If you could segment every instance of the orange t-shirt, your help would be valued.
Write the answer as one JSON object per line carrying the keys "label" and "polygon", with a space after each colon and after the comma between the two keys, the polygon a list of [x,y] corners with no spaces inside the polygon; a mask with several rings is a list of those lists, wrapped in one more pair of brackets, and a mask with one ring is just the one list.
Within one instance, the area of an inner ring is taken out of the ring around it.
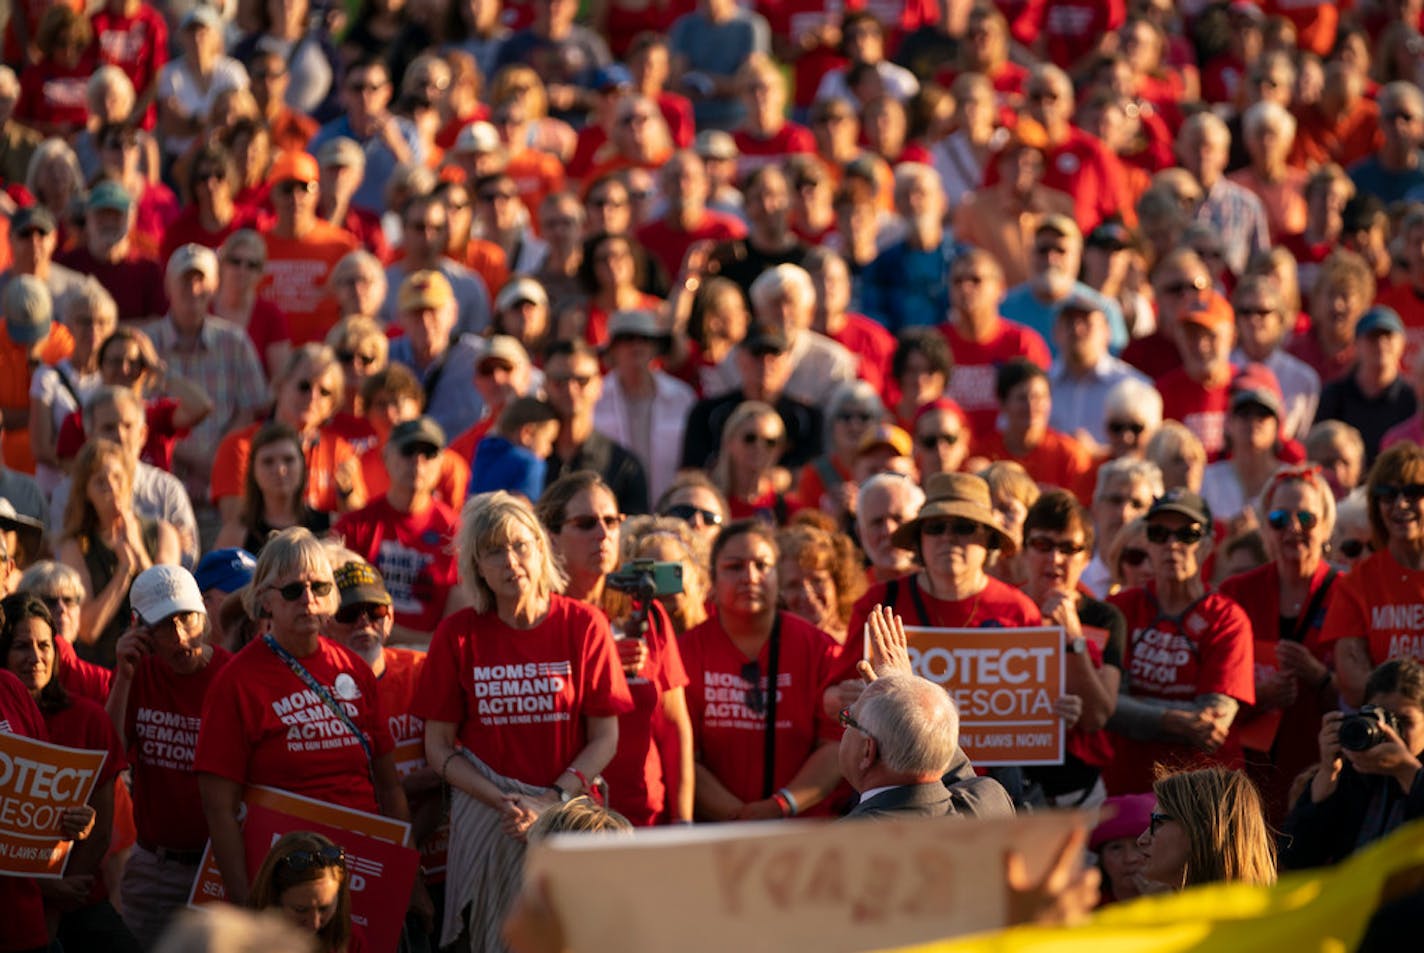
{"label": "orange t-shirt", "polygon": [[563,163],[554,155],[533,149],[527,149],[510,157],[505,172],[512,179],[521,198],[529,212],[531,224],[537,232],[538,210],[545,197],[563,189],[565,180]]}
{"label": "orange t-shirt", "polygon": [[[27,349],[11,341],[5,327],[0,324],[0,407],[7,411],[26,410],[30,407],[29,392],[34,368],[29,363]],[[32,452],[28,428],[6,427],[3,436],[3,454],[5,466],[19,472],[34,474],[37,464]],[[53,365],[70,356],[74,348],[74,340],[68,329],[56,322],[38,353],[41,364]]]}
{"label": "orange t-shirt", "polygon": [[1378,106],[1374,101],[1361,97],[1348,112],[1332,122],[1319,112],[1318,107],[1312,107],[1302,115],[1297,135],[1289,161],[1294,165],[1307,167],[1327,162],[1333,162],[1346,166],[1380,148],[1383,139],[1379,130],[1380,119]]}
{"label": "orange t-shirt", "polygon": [[359,241],[346,230],[319,220],[316,225],[301,239],[282,238],[269,230],[265,235],[269,258],[258,294],[279,308],[287,317],[293,345],[323,341],[334,322],[329,317],[336,309],[324,309],[321,302],[328,297],[327,279],[335,264],[348,253],[361,247]]}
{"label": "orange t-shirt", "polygon": [[471,237],[467,243],[464,254],[464,265],[475,272],[484,280],[492,308],[494,299],[510,277],[507,254],[502,247],[495,243],[479,238]]}
{"label": "orange t-shirt", "polygon": [[1042,441],[1025,456],[1014,456],[1006,447],[1001,431],[995,429],[981,439],[976,434],[974,450],[991,460],[1012,460],[1020,463],[1041,486],[1057,486],[1073,492],[1086,506],[1090,503],[1094,487],[1090,481],[1094,472],[1094,461],[1090,452],[1080,443],[1072,437],[1052,429],[1047,431]]}
{"label": "orange t-shirt", "polygon": [[[470,475],[469,462],[447,447],[441,454],[441,471],[439,480],[432,495],[458,512],[465,501]],[[362,474],[368,496],[372,501],[386,495],[390,488],[390,479],[384,460],[384,443],[370,448],[360,456]]]}
{"label": "orange t-shirt", "polygon": [[[344,439],[322,430],[315,445],[308,445],[305,450],[307,466],[307,502],[313,509],[330,513],[347,511],[364,506],[368,498],[359,458],[351,444]],[[241,497],[244,493],[253,436],[262,424],[254,424],[228,434],[219,445],[216,453],[211,484],[211,497],[214,503],[229,497]],[[351,473],[352,490],[344,500],[338,493],[335,477],[338,467],[347,467]]]}

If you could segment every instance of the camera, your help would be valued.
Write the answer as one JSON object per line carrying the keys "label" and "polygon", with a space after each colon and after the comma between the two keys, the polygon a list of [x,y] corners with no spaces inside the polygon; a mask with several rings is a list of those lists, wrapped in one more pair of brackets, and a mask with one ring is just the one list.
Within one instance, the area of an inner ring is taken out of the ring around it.
{"label": "camera", "polygon": [[1398,719],[1391,711],[1382,707],[1368,704],[1361,707],[1357,713],[1347,716],[1341,721],[1339,729],[1339,741],[1342,748],[1357,752],[1367,750],[1384,742],[1386,738],[1383,728],[1387,726],[1397,733],[1399,729]]}
{"label": "camera", "polygon": [[661,596],[677,594],[683,592],[682,575],[683,565],[679,562],[661,562],[643,559],[627,563],[616,572],[607,576],[605,582],[608,587],[627,594],[641,601],[646,601]]}

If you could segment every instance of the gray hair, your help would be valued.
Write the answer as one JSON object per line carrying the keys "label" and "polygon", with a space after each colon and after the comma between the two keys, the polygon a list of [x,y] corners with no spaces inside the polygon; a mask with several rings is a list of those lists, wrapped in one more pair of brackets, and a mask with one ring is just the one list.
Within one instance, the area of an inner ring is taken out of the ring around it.
{"label": "gray hair", "polygon": [[1142,482],[1146,483],[1154,499],[1164,494],[1164,482],[1161,470],[1155,462],[1128,457],[1122,457],[1105,462],[1098,472],[1093,497],[1094,503],[1102,498],[1112,484],[1119,481],[1134,483]]}
{"label": "gray hair", "polygon": [[1130,376],[1120,381],[1109,390],[1104,403],[1104,420],[1110,420],[1119,415],[1144,423],[1148,435],[1160,427],[1163,419],[1163,400],[1156,388],[1140,379]]}
{"label": "gray hair", "polygon": [[814,305],[816,297],[814,283],[806,270],[796,265],[784,263],[763,271],[750,285],[749,296],[754,309],[760,309],[768,306],[782,295],[795,294],[801,302]]}
{"label": "gray hair", "polygon": [[875,493],[892,494],[896,492],[902,492],[908,495],[911,501],[911,509],[917,513],[924,504],[926,497],[922,488],[912,480],[902,474],[890,472],[877,474],[861,484],[857,494],[856,518],[858,534],[863,538],[867,528],[860,523],[861,516],[866,510],[866,501]]}
{"label": "gray hair", "polygon": [[104,286],[92,276],[85,276],[79,284],[60,299],[61,322],[68,324],[70,316],[81,306],[85,307],[97,318],[106,320],[111,325],[110,334],[116,328],[119,318],[116,301]]}
{"label": "gray hair", "polygon": [[494,491],[473,496],[464,505],[455,545],[460,582],[477,613],[492,612],[496,607],[494,593],[479,570],[478,561],[483,554],[510,541],[513,529],[521,526],[531,534],[537,550],[537,569],[532,583],[539,598],[563,591],[567,579],[554,556],[548,533],[528,502],[505,491]]}
{"label": "gray hair", "polygon": [[[259,618],[258,603],[263,593],[281,579],[307,570],[327,581],[332,581],[334,574],[324,544],[310,531],[302,527],[292,527],[274,534],[264,544],[249,585],[243,589],[241,597],[244,608],[251,619]],[[327,608],[333,613],[339,602],[339,596],[334,587],[328,598]]]}
{"label": "gray hair", "polygon": [[878,420],[883,420],[886,415],[885,408],[875,388],[864,380],[856,379],[838,384],[832,392],[824,412],[825,446],[831,446],[831,434],[836,416],[849,408],[863,408]]}
{"label": "gray hair", "polygon": [[132,112],[137,94],[131,79],[119,67],[112,65],[105,65],[99,67],[92,75],[86,84],[86,103],[92,104],[102,101],[106,90],[112,88],[118,90],[128,104],[128,109],[124,112]]}
{"label": "gray hair", "polygon": [[89,435],[94,435],[97,429],[96,417],[99,409],[112,406],[122,410],[126,409],[136,411],[140,416],[144,416],[144,407],[138,396],[130,389],[126,387],[105,385],[98,388],[88,395],[83,404],[81,416],[85,431]]}
{"label": "gray hair", "polygon": [[33,564],[21,575],[16,591],[33,595],[40,598],[45,594],[71,595],[85,598],[86,592],[82,579],[77,570],[66,564],[51,560],[43,560]]}
{"label": "gray hair", "polygon": [[1413,107],[1411,111],[1416,112],[1424,111],[1424,93],[1413,83],[1406,81],[1394,81],[1385,85],[1380,91],[1377,98],[1381,114],[1387,112],[1389,106],[1408,105]]}
{"label": "gray hair", "polygon": [[905,162],[896,166],[893,173],[893,194],[897,207],[903,202],[905,193],[911,185],[920,182],[938,192],[945,199],[943,182],[937,171],[930,165],[917,162]]}
{"label": "gray hair", "polygon": [[240,246],[251,246],[259,249],[264,262],[267,258],[267,248],[266,241],[262,234],[252,228],[243,228],[234,232],[225,239],[218,251],[222,254],[226,254]]}
{"label": "gray hair", "polygon": [[1183,122],[1176,139],[1176,144],[1179,148],[1191,135],[1214,136],[1224,140],[1229,146],[1231,135],[1229,128],[1223,120],[1210,111],[1200,111],[1189,117]]}
{"label": "gray hair", "polygon": [[1297,131],[1297,122],[1293,115],[1277,103],[1269,101],[1261,101],[1248,108],[1243,117],[1243,131],[1248,139],[1254,137],[1263,127],[1270,125],[1278,129],[1287,140],[1293,141]]}
{"label": "gray hair", "polygon": [[856,718],[877,744],[881,761],[896,774],[940,777],[948,768],[958,747],[959,715],[952,699],[942,688],[925,679],[908,675],[896,675],[876,679],[866,688],[857,705]]}
{"label": "gray hair", "polygon": [[305,934],[273,911],[256,912],[219,904],[183,911],[165,932],[154,953],[306,953],[312,948],[310,934]]}
{"label": "gray hair", "polygon": [[75,196],[82,196],[86,193],[85,179],[76,154],[72,147],[61,138],[50,138],[43,141],[35,150],[26,169],[25,186],[37,198],[41,192],[38,187],[39,171],[47,163],[58,160],[64,164],[71,177]]}
{"label": "gray hair", "polygon": [[1072,100],[1074,91],[1071,78],[1064,70],[1052,64],[1044,63],[1030,69],[1027,82],[1036,82],[1053,85],[1058,94]]}
{"label": "gray hair", "polygon": [[1315,463],[1317,457],[1332,446],[1337,444],[1354,455],[1357,460],[1364,462],[1365,448],[1361,433],[1354,427],[1339,420],[1325,420],[1312,426],[1303,441],[1308,459]]}

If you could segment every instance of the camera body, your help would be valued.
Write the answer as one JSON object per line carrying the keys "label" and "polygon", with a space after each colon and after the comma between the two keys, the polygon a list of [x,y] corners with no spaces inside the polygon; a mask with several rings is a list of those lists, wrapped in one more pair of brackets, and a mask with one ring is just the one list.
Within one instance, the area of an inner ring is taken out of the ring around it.
{"label": "camera body", "polygon": [[1366,704],[1354,714],[1346,716],[1340,723],[1339,740],[1342,748],[1351,751],[1365,751],[1382,743],[1387,739],[1382,727],[1387,725],[1390,729],[1398,733],[1400,725],[1394,713],[1384,707]]}
{"label": "camera body", "polygon": [[607,586],[643,601],[662,596],[677,594],[683,591],[682,573],[683,567],[680,562],[662,562],[640,558],[625,564],[618,571],[607,576],[605,582]]}

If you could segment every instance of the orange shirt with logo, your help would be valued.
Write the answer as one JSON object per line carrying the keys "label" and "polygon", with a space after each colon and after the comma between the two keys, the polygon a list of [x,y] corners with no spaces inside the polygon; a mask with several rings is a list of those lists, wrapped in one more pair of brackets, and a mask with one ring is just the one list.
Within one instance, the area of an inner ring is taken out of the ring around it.
{"label": "orange shirt with logo", "polygon": [[346,230],[319,220],[301,239],[281,237],[271,230],[265,234],[268,256],[265,273],[258,294],[279,308],[287,317],[293,345],[322,341],[336,320],[331,317],[338,309],[322,305],[328,295],[327,280],[336,263],[348,253],[360,247],[359,241]]}

